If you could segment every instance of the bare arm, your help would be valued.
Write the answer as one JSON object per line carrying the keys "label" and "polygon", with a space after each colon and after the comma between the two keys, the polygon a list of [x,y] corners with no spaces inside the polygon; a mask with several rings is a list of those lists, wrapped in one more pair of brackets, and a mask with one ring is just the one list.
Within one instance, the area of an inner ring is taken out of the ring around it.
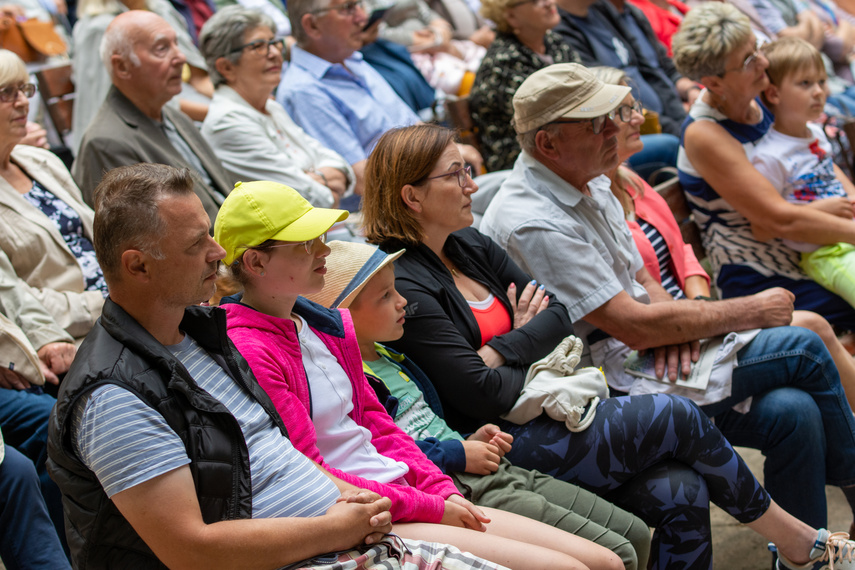
{"label": "bare arm", "polygon": [[274,568],[327,552],[352,548],[373,533],[387,532],[391,529],[388,498],[366,503],[342,501],[335,504],[323,516],[306,518],[246,519],[204,524],[189,467],[183,466],[114,495],[112,499],[120,511],[163,563],[172,568]]}
{"label": "bare arm", "polygon": [[706,279],[698,275],[694,275],[686,278],[684,292],[689,299],[695,299],[697,296],[710,297],[710,289]]}
{"label": "bare arm", "polygon": [[[709,121],[697,121],[687,128],[685,134],[685,147],[689,159],[703,178],[715,189],[718,194],[750,221],[752,227],[772,236],[822,245],[839,242],[855,243],[855,223],[813,208],[804,208],[787,202],[763,176],[755,169],[746,156],[741,145],[719,125]],[[729,168],[720,168],[725,163]]]}
{"label": "bare arm", "polygon": [[634,349],[644,349],[681,344],[734,331],[787,325],[791,322],[793,294],[779,287],[750,296],[713,302],[699,301],[685,301],[655,302],[648,305],[635,300],[623,291],[584,317],[586,321],[608,333]]}

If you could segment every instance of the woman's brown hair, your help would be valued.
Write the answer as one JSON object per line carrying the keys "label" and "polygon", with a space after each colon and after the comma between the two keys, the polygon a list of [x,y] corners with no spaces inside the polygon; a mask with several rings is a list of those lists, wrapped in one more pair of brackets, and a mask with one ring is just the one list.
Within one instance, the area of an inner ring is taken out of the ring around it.
{"label": "woman's brown hair", "polygon": [[365,171],[365,189],[362,201],[363,226],[366,238],[370,243],[379,244],[391,239],[397,239],[409,244],[416,244],[423,241],[424,235],[420,224],[410,209],[404,202],[401,195],[402,188],[407,184],[418,185],[424,182],[449,144],[455,141],[454,131],[429,123],[389,130],[382,136],[368,159]]}

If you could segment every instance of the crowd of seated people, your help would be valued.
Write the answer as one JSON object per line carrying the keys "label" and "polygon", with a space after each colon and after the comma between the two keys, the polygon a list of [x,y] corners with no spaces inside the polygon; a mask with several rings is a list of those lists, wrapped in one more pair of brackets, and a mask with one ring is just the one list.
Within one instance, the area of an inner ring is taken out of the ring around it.
{"label": "crowd of seated people", "polygon": [[[688,6],[671,0],[83,0],[69,7],[75,102],[70,168],[47,148],[40,109],[30,108],[38,66],[0,49],[0,402],[0,559],[7,568],[165,566],[469,568],[712,568],[711,502],[774,544],[777,568],[855,567],[855,544],[845,532],[828,532],[825,486],[838,486],[855,512],[855,362],[837,335],[855,328],[850,266],[838,264],[855,244],[852,184],[822,132],[824,116],[855,112],[855,20],[848,1],[738,0]],[[539,410],[526,421],[506,419],[529,397],[526,384],[569,340],[579,344],[581,365],[603,370],[608,386],[578,409],[587,421],[574,427]],[[711,277],[681,238],[674,219],[649,183],[665,167],[676,167],[711,261]],[[725,338],[703,393],[672,384],[692,370],[709,338]],[[475,146],[458,142],[441,107],[453,97],[466,98],[474,125]],[[481,180],[496,187],[479,227],[473,229],[472,196]],[[756,447],[765,457],[762,486],[733,447]],[[646,351],[655,381],[629,375],[624,363]],[[777,185],[770,160],[788,182],[800,175],[816,195]],[[342,227],[351,210],[352,241],[326,243],[326,234]],[[213,297],[227,279],[235,294]]]}

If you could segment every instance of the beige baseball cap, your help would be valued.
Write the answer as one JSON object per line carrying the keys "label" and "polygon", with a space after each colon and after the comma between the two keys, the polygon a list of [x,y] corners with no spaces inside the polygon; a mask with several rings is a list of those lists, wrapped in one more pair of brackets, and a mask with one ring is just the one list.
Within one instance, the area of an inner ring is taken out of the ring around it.
{"label": "beige baseball cap", "polygon": [[558,119],[587,119],[607,114],[617,108],[631,89],[626,86],[606,84],[598,79],[584,66],[574,63],[563,63],[549,66],[536,71],[527,78],[518,89],[513,99],[514,113],[513,125],[517,133],[526,133]]}

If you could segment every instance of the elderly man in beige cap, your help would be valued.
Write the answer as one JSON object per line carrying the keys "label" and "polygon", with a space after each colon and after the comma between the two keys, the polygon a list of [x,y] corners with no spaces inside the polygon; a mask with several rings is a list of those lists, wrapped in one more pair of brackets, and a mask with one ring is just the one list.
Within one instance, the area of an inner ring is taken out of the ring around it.
{"label": "elderly man in beige cap", "polygon": [[[620,106],[632,103],[628,87],[602,84],[581,64],[555,64],[530,75],[514,96],[514,124],[523,150],[511,173],[487,209],[479,229],[499,243],[524,270],[555,292],[570,314],[577,335],[585,342],[582,365],[602,366],[611,388],[622,393],[670,392],[695,399],[733,444],[757,448],[767,456],[766,486],[780,506],[810,524],[821,526],[826,522],[824,484],[851,485],[855,482],[855,423],[830,356],[817,334],[797,327],[782,328],[792,320],[792,294],[780,288],[747,297],[714,302],[673,299],[646,270],[626,224],[623,209],[610,190],[610,179],[603,174],[618,166],[616,138]],[[700,356],[699,339],[728,335],[716,355],[716,365],[702,373],[709,381],[706,390],[686,389],[673,384],[678,372],[686,375]],[[624,364],[632,349],[648,351],[650,372],[664,381],[644,380],[627,372]],[[839,460],[848,462],[845,472],[827,467]],[[823,362],[822,371],[804,366],[809,362]]]}

